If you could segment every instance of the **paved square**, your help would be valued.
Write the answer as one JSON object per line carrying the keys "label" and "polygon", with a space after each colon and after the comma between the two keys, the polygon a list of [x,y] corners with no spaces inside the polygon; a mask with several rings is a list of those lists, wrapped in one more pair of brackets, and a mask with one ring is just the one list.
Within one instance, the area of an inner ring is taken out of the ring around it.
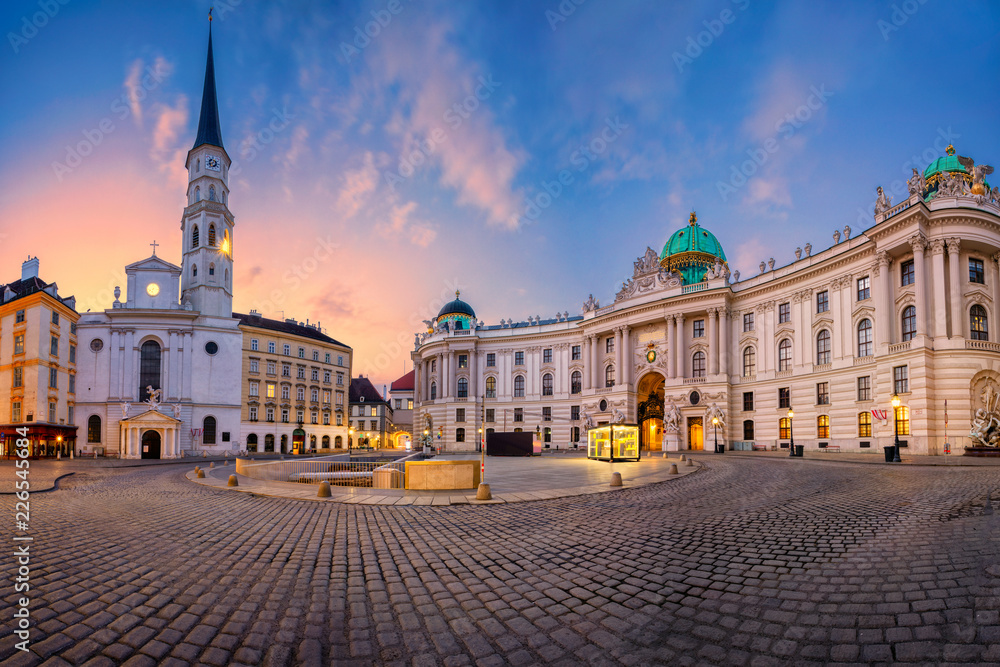
{"label": "paved square", "polygon": [[[363,505],[267,498],[206,487],[185,480],[190,464],[111,469],[40,463],[34,470],[54,478],[55,465],[78,471],[52,492],[32,495],[32,653],[15,652],[10,613],[4,613],[0,657],[7,664],[409,665],[750,664],[865,662],[1000,662],[999,517],[982,515],[987,489],[1000,486],[1000,467],[903,467],[705,455],[705,470],[669,482],[610,493],[497,505]],[[3,558],[4,607],[14,608],[13,557]],[[0,502],[13,521],[14,497],[5,494]],[[5,481],[14,469],[3,464]]]}

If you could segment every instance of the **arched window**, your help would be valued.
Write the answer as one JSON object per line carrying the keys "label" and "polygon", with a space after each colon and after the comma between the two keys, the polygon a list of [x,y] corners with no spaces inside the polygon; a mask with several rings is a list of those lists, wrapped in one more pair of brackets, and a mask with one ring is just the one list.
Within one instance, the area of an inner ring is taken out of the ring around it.
{"label": "arched window", "polygon": [[831,363],[831,335],[829,330],[823,329],[817,334],[816,343],[816,365],[822,365]]}
{"label": "arched window", "polygon": [[247,452],[256,452],[258,443],[258,436],[254,433],[252,433],[247,436]]}
{"label": "arched window", "polygon": [[785,338],[779,343],[778,354],[778,371],[786,371],[791,369],[791,359],[792,345],[790,339]]}
{"label": "arched window", "polygon": [[754,376],[756,372],[756,356],[755,347],[749,346],[743,350],[743,377],[749,377]]}
{"label": "arched window", "polygon": [[830,438],[830,417],[827,415],[819,415],[817,418],[817,438]]}
{"label": "arched window", "polygon": [[216,201],[216,191],[214,185],[211,185],[209,189],[209,201]]}
{"label": "arched window", "polygon": [[325,434],[322,438],[322,448],[325,449],[329,449],[330,447],[330,436]]}
{"label": "arched window", "polygon": [[456,442],[465,442],[465,428],[456,428]]}
{"label": "arched window", "polygon": [[858,437],[872,437],[872,420],[871,413],[867,411],[858,414]]}
{"label": "arched window", "polygon": [[916,334],[916,311],[915,306],[910,305],[905,308],[902,313],[902,325],[901,329],[902,335],[902,341],[908,341],[914,338]]}
{"label": "arched window", "polygon": [[779,421],[779,439],[789,439],[791,432],[791,419],[787,417],[782,417]]}
{"label": "arched window", "polygon": [[974,340],[980,340],[985,341],[989,340],[988,335],[988,329],[987,312],[983,306],[976,304],[971,307],[970,312],[970,337]]}
{"label": "arched window", "polygon": [[571,375],[571,394],[578,394],[582,393],[582,375],[580,371],[574,371]]}
{"label": "arched window", "polygon": [[692,377],[699,378],[706,376],[706,357],[705,353],[701,351],[696,351],[692,357]]}
{"label": "arched window", "polygon": [[198,159],[196,159],[196,173],[200,173],[200,158]]}
{"label": "arched window", "polygon": [[316,450],[317,440],[316,435],[311,435],[310,438],[310,449]]}
{"label": "arched window", "polygon": [[195,264],[193,265],[192,266],[192,277],[197,277],[198,273],[197,265]]}
{"label": "arched window", "polygon": [[464,378],[459,378],[457,385],[457,397],[462,398],[468,398],[468,379],[463,377]]}
{"label": "arched window", "polygon": [[542,376],[542,396],[553,396],[553,377],[551,374],[547,373]]}
{"label": "arched window", "polygon": [[436,382],[432,382],[430,386],[430,399],[434,401],[437,397],[437,387]]}
{"label": "arched window", "polygon": [[208,272],[209,276],[214,276],[215,274],[215,267],[214,263],[210,263]]}
{"label": "arched window", "polygon": [[860,321],[857,327],[858,357],[863,357],[872,356],[873,352],[872,331],[872,322],[867,318]]}
{"label": "arched window", "polygon": [[274,452],[275,438],[274,434],[265,434],[264,451],[266,452]]}
{"label": "arched window", "polygon": [[208,245],[214,247],[216,244],[216,232],[214,224],[211,224],[209,228]]}
{"label": "arched window", "polygon": [[200,201],[201,199],[200,186],[196,186],[194,193],[194,202],[196,203]]}
{"label": "arched window", "polygon": [[216,444],[216,431],[217,423],[215,418],[211,416],[206,416],[203,421],[203,444]]}
{"label": "arched window", "polygon": [[492,376],[486,378],[486,398],[496,398],[496,378]]}
{"label": "arched window", "polygon": [[518,375],[514,379],[514,397],[524,397],[525,393],[525,380],[523,376]]}
{"label": "arched window", "polygon": [[138,393],[138,400],[143,401],[148,398],[147,387],[151,387],[153,390],[160,389],[161,365],[161,346],[156,342],[151,340],[144,342],[140,348],[140,371]]}
{"label": "arched window", "polygon": [[335,448],[339,448],[338,449],[342,448],[343,444],[343,440],[341,435],[337,435],[335,438],[334,442],[335,444]]}
{"label": "arched window", "polygon": [[92,415],[88,420],[87,439],[88,443],[100,443],[101,441],[102,421],[100,416],[96,415]]}
{"label": "arched window", "polygon": [[606,367],[605,374],[606,387],[614,387],[615,383],[615,371],[614,366],[615,365],[611,364]]}
{"label": "arched window", "polygon": [[199,229],[197,225],[194,225],[192,231],[192,248],[197,248],[200,244]]}
{"label": "arched window", "polygon": [[754,427],[754,421],[749,419],[743,421],[743,441],[753,441],[755,436]]}

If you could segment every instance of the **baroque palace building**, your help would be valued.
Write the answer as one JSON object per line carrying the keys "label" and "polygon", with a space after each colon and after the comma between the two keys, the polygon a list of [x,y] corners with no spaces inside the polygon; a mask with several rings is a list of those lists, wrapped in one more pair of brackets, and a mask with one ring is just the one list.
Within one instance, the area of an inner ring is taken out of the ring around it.
{"label": "baroque palace building", "polygon": [[589,426],[612,422],[638,423],[644,450],[710,448],[715,440],[732,448],[787,447],[790,439],[807,448],[873,451],[892,443],[896,430],[910,453],[943,453],[946,440],[958,454],[965,445],[996,445],[1000,437],[1000,345],[989,324],[1000,303],[1000,195],[983,180],[992,169],[956,155],[951,146],[921,174],[914,170],[907,200],[892,206],[880,190],[873,227],[852,238],[849,226],[834,233],[834,245],[820,252],[798,248],[790,265],[761,262],[757,276],[743,278],[729,269],[722,246],[692,213],[688,225],[672,234],[660,254],[648,247],[612,304],[602,307],[590,296],[579,315],[483,325],[470,305],[456,296],[417,338],[413,352],[415,397],[414,430],[428,432],[448,449],[475,449],[478,429],[536,431],[549,446],[564,447],[583,442]]}

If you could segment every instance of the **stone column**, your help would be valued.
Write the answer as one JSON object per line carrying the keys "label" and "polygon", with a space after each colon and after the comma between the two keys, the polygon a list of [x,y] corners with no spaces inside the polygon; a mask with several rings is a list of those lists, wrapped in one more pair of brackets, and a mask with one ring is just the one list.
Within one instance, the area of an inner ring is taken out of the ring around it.
{"label": "stone column", "polygon": [[469,355],[469,386],[470,396],[474,399],[479,396],[479,388],[478,384],[479,372],[477,365],[478,357],[476,350],[470,350]]}
{"label": "stone column", "polygon": [[686,377],[686,349],[684,331],[684,326],[685,318],[684,314],[678,314],[675,316],[676,332],[675,368],[678,377],[682,378]]}
{"label": "stone column", "polygon": [[180,368],[182,391],[182,399],[190,401],[192,393],[191,384],[191,371],[192,355],[193,335],[193,331],[184,331],[182,337],[182,342],[183,348],[181,358],[181,370]]}
{"label": "stone column", "polygon": [[884,249],[876,252],[876,261],[872,268],[873,282],[872,288],[874,292],[876,308],[875,325],[875,349],[881,354],[885,354],[889,343],[890,322],[893,318],[893,310],[889,294],[892,277],[889,271],[889,259],[888,254]]}
{"label": "stone column", "polygon": [[948,238],[947,243],[949,274],[949,296],[951,327],[950,336],[955,337],[962,337],[964,333],[964,321],[961,296],[960,247],[961,243],[959,238]]}
{"label": "stone column", "polygon": [[600,342],[600,337],[596,335],[591,335],[590,338],[591,344],[592,380],[595,390],[604,386],[599,375],[600,369],[598,349]]}
{"label": "stone column", "polygon": [[[993,298],[994,330],[996,330],[997,322],[1000,318],[997,311],[1000,311],[1000,253],[994,253],[991,257],[992,261],[990,265],[992,276]],[[962,318],[962,330],[964,331],[967,316],[963,311]]]}
{"label": "stone column", "polygon": [[761,332],[758,341],[759,346],[758,353],[758,372],[773,370],[775,367],[774,361],[775,349],[773,316],[773,302],[766,302],[759,307],[757,311],[757,320],[761,328]]}
{"label": "stone column", "polygon": [[927,245],[926,237],[919,233],[910,237],[909,241],[914,253],[915,281],[916,313],[916,334],[928,334],[927,324],[928,320],[926,290],[927,290],[926,279],[925,256],[924,252]]}
{"label": "stone column", "polygon": [[630,327],[627,325],[622,325],[622,355],[621,353],[623,375],[622,380],[622,384],[628,386],[632,384],[632,377],[633,357],[631,340],[630,335]]}
{"label": "stone column", "polygon": [[667,336],[667,348],[666,352],[667,368],[666,374],[668,379],[673,379],[676,377],[675,366],[676,347],[675,338],[675,324],[673,315],[669,315],[665,317]]}
{"label": "stone column", "polygon": [[717,308],[712,307],[707,309],[708,328],[707,330],[709,351],[708,349],[708,364],[707,372],[710,377],[718,373],[718,360],[719,348],[718,343]]}
{"label": "stone column", "polygon": [[583,389],[588,390],[592,389],[592,369],[593,365],[591,355],[592,357],[591,348],[592,342],[591,337],[585,336],[582,341],[583,382]]}
{"label": "stone column", "polygon": [[718,348],[719,368],[719,372],[726,377],[728,382],[730,348],[729,350],[729,330],[731,325],[728,320],[728,311],[725,306],[718,309],[719,323],[719,343]]}
{"label": "stone column", "polygon": [[834,318],[834,322],[831,333],[832,355],[835,359],[843,358],[844,354],[844,339],[843,328],[840,322],[838,322],[841,306],[841,279],[835,279],[828,285],[829,297],[829,313]]}
{"label": "stone column", "polygon": [[947,337],[947,308],[945,304],[945,266],[944,262],[945,244],[943,239],[938,238],[930,241],[932,257],[932,272],[931,283],[933,287],[933,312],[928,312],[929,322],[929,328],[935,337]]}
{"label": "stone column", "polygon": [[421,363],[419,360],[414,363],[414,403],[418,405],[423,392],[421,382],[422,382]]}
{"label": "stone column", "polygon": [[[122,399],[129,399],[136,400],[135,394],[137,390],[138,380],[138,373],[134,372],[134,331],[132,330],[124,330],[123,373],[123,387],[121,395]],[[141,396],[136,399],[140,401],[145,397]]]}

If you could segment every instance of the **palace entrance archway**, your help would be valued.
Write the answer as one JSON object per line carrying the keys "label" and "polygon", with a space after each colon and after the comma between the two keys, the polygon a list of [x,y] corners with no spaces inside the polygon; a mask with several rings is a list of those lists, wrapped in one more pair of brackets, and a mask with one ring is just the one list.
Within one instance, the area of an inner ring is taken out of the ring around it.
{"label": "palace entrance archway", "polygon": [[637,420],[640,426],[640,449],[647,451],[660,451],[663,447],[664,390],[665,378],[657,372],[651,372],[642,377],[637,386],[637,393],[638,411]]}

